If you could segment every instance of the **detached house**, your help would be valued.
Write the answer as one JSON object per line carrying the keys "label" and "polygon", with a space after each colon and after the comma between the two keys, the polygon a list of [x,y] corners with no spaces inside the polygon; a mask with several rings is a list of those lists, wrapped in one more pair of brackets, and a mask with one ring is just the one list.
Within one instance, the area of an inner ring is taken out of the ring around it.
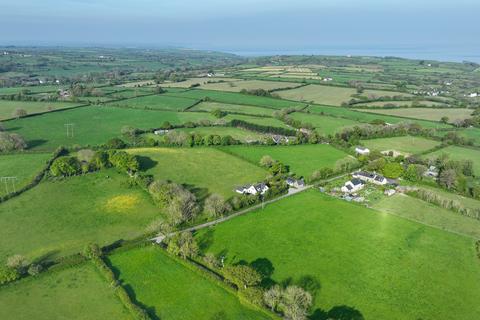
{"label": "detached house", "polygon": [[300,188],[305,187],[305,183],[303,179],[295,179],[290,177],[286,179],[286,182],[288,186],[296,188]]}
{"label": "detached house", "polygon": [[240,194],[248,194],[253,195],[260,194],[262,195],[268,191],[269,187],[264,183],[257,183],[259,184],[242,186],[235,189],[235,193],[236,192]]}
{"label": "detached house", "polygon": [[363,189],[364,185],[364,183],[362,180],[355,178],[349,181],[348,181],[342,186],[341,191],[345,193],[353,193]]}
{"label": "detached house", "polygon": [[364,171],[359,171],[352,174],[353,177],[361,180],[365,182],[368,182],[373,183],[379,185],[386,185],[389,181],[384,177],[375,173],[368,172]]}
{"label": "detached house", "polygon": [[355,149],[355,152],[360,155],[368,155],[370,152],[371,151],[367,148],[359,146],[358,145]]}

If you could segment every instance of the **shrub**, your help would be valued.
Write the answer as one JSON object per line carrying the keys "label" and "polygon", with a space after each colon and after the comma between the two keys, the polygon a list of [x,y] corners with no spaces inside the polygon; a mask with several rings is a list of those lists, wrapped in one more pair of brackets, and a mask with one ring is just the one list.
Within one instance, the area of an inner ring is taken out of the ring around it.
{"label": "shrub", "polygon": [[74,157],[67,156],[63,156],[56,159],[55,159],[50,168],[50,172],[52,175],[57,177],[62,176],[72,176],[77,174],[81,172],[81,169],[80,164],[76,158]]}
{"label": "shrub", "polygon": [[395,163],[386,163],[382,170],[383,175],[388,178],[396,178],[400,177],[403,173],[403,168],[401,164],[397,163],[393,162]]}
{"label": "shrub", "polygon": [[10,134],[10,133],[0,131],[0,152],[6,152],[10,151],[23,150],[27,148],[27,145],[23,138],[19,135],[14,133]]}
{"label": "shrub", "polygon": [[20,278],[20,275],[16,269],[9,268],[4,266],[0,266],[0,285],[3,285],[16,280]]}
{"label": "shrub", "polygon": [[126,147],[126,143],[122,140],[118,138],[112,138],[114,139],[110,139],[105,145],[106,148],[109,149],[122,149]]}

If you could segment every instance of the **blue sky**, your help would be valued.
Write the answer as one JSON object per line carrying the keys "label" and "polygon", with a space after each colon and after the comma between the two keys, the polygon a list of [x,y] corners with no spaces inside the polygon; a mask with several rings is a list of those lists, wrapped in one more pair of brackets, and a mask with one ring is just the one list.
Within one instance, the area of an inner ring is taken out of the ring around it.
{"label": "blue sky", "polygon": [[480,8],[480,0],[445,1],[441,0],[359,0],[314,1],[310,0],[244,0],[240,1],[216,0],[137,0],[133,1],[115,0],[16,0],[0,0],[0,44],[134,45],[157,46],[176,46],[233,51],[284,50],[313,50],[331,47],[360,48],[387,47],[391,48],[446,47],[450,50],[477,50],[480,46],[480,24],[475,22]]}

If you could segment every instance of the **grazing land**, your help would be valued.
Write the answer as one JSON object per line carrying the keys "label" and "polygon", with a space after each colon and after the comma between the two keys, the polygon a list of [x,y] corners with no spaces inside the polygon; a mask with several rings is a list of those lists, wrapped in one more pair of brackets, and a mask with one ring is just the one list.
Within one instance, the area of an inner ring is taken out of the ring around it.
{"label": "grazing land", "polygon": [[197,77],[195,78],[191,78],[184,80],[186,81],[174,82],[164,82],[159,85],[162,87],[169,88],[173,87],[184,88],[189,88],[193,85],[198,85],[196,84],[203,85],[209,83],[207,82],[232,81],[238,81],[241,79],[229,78],[217,78],[201,77]]}
{"label": "grazing land", "polygon": [[0,196],[1,196],[19,189],[30,183],[37,174],[43,169],[47,162],[52,156],[52,154],[46,153],[24,153],[22,154],[0,155],[0,176],[4,177],[7,176],[16,178],[14,186],[9,183],[5,184],[4,181],[0,181]]}
{"label": "grazing land", "polygon": [[426,158],[435,158],[443,154],[447,154],[450,160],[471,160],[473,163],[473,168],[476,175],[479,176],[480,174],[480,150],[455,146],[449,146],[425,155]]}
{"label": "grazing land", "polygon": [[147,96],[139,97],[110,103],[111,105],[120,106],[125,106],[134,108],[145,109],[151,109],[171,111],[182,111],[190,107],[195,104],[197,100],[187,98],[175,97],[163,95],[149,95]]}
{"label": "grazing land", "polygon": [[397,109],[358,109],[358,111],[386,115],[403,117],[415,119],[420,119],[434,121],[440,121],[443,117],[447,117],[449,122],[454,122],[458,120],[464,120],[470,117],[473,111],[472,109],[454,108],[399,108]]}
{"label": "grazing land", "polygon": [[[457,319],[467,320],[480,315],[480,308],[476,302],[480,297],[480,289],[477,284],[480,277],[480,268],[472,239],[426,226],[384,213],[377,212],[355,204],[333,198],[312,190],[288,198],[251,213],[197,233],[203,251],[226,255],[227,263],[233,263],[243,260],[249,263],[260,258],[271,263],[272,280],[279,283],[308,283],[315,295],[313,311],[320,314],[337,306],[347,306],[357,309],[365,319],[387,318],[392,319],[448,319],[453,313]],[[456,292],[446,296],[444,292]]]}
{"label": "grazing land", "polygon": [[[166,120],[173,124],[180,124],[190,121],[197,121],[203,119],[215,119],[211,115],[206,113],[184,112],[180,113],[164,111],[157,111],[111,107],[95,107],[91,106],[47,114],[5,122],[5,126],[12,132],[22,135],[31,149],[52,151],[61,145],[67,146],[78,145],[96,145],[105,143],[112,138],[121,136],[121,128],[126,125],[144,129],[159,128]],[[65,127],[67,123],[74,123],[74,137],[67,136]]]}
{"label": "grazing land", "polygon": [[110,256],[110,261],[117,272],[121,281],[136,293],[136,300],[145,305],[155,319],[267,319],[271,319],[268,315],[260,311],[256,311],[249,307],[242,305],[232,290],[226,288],[215,280],[209,278],[194,267],[179,262],[166,255],[160,247],[146,247],[119,253]]}
{"label": "grazing land", "polygon": [[77,176],[55,181],[46,181],[18,196],[0,204],[0,223],[4,228],[0,242],[0,261],[14,254],[21,254],[33,259],[45,255],[52,258],[80,251],[89,241],[105,245],[120,239],[127,239],[140,235],[151,221],[162,216],[147,194],[140,189],[128,187],[127,182],[127,177],[111,169],[81,176]]}
{"label": "grazing land", "polygon": [[201,89],[212,90],[216,90],[230,92],[239,92],[242,90],[250,90],[261,89],[269,91],[270,90],[299,87],[298,86],[302,84],[286,82],[272,81],[247,80],[242,80],[238,81],[232,81],[222,82],[208,83],[201,85]]}
{"label": "grazing land", "polygon": [[[302,101],[312,101],[315,103],[335,106],[339,106],[344,102],[348,102],[356,92],[355,88],[351,88],[317,85],[310,85],[299,88],[281,91],[278,92],[279,96],[284,99]],[[374,97],[391,96],[411,96],[408,94],[400,92],[374,90],[366,90],[362,95]]]}
{"label": "grazing land", "polygon": [[217,150],[213,148],[151,148],[129,149],[128,152],[139,156],[141,162],[146,168],[146,173],[151,174],[157,179],[170,180],[180,184],[184,184],[195,192],[201,198],[212,193],[217,193],[227,197],[234,195],[234,189],[240,185],[259,182],[264,180],[266,176],[266,171],[259,167],[248,162]]}
{"label": "grazing land", "polygon": [[396,151],[403,154],[416,154],[424,152],[434,148],[440,145],[440,142],[420,137],[408,136],[403,136],[399,137],[385,138],[380,138],[368,140],[363,140],[361,141],[363,145],[372,150],[385,151]]}
{"label": "grazing land", "polygon": [[309,177],[315,171],[324,167],[333,168],[337,160],[347,157],[347,154],[329,145],[300,145],[296,146],[236,146],[222,147],[221,150],[235,155],[258,165],[260,160],[265,155],[269,155],[274,159],[283,163],[289,166],[291,171],[301,176]]}
{"label": "grazing land", "polygon": [[64,319],[80,320],[101,319],[131,320],[131,315],[116,296],[112,288],[97,271],[93,264],[86,263],[82,265],[65,269],[60,271],[50,272],[41,275],[36,278],[31,277],[5,287],[0,290],[0,318],[22,320],[34,319],[39,320]]}
{"label": "grazing land", "polygon": [[341,131],[346,128],[355,126],[356,125],[361,125],[362,123],[355,121],[343,118],[327,116],[324,116],[316,114],[310,114],[298,112],[293,113],[289,114],[290,117],[303,123],[307,123],[312,124],[315,129],[320,132],[326,135],[330,134],[334,134]]}
{"label": "grazing land", "polygon": [[257,115],[267,115],[271,116],[275,110],[259,107],[244,105],[231,104],[211,102],[202,102],[189,109],[191,111],[207,111],[209,112],[215,110],[220,110],[231,113],[237,113]]}
{"label": "grazing land", "polygon": [[15,118],[14,112],[18,109],[22,109],[26,111],[27,114],[33,114],[55,110],[65,109],[80,105],[78,103],[62,102],[47,102],[25,101],[19,101],[1,100],[0,98],[0,120]]}
{"label": "grazing land", "polygon": [[401,100],[397,101],[393,100],[394,101],[378,101],[362,103],[355,104],[354,106],[380,107],[388,106],[389,105],[411,107],[415,107],[415,105],[434,106],[448,106],[448,103],[444,103],[436,101],[422,100],[415,100],[409,101]]}
{"label": "grazing land", "polygon": [[[382,212],[390,213],[402,217],[416,221],[441,229],[475,238],[480,238],[480,221],[472,218],[467,217],[446,209],[434,205],[413,197],[402,194],[398,194],[390,197],[384,197],[378,201],[373,203],[372,208]],[[454,198],[469,207],[473,204],[477,209],[480,202],[475,200],[465,198],[459,199],[460,197],[448,193],[435,190],[435,192],[446,198]]]}

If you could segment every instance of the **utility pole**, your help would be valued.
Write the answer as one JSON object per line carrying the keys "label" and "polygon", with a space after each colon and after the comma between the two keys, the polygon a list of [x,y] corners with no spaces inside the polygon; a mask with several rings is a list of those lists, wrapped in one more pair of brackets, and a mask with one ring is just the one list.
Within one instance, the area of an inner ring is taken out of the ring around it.
{"label": "utility pole", "polygon": [[67,137],[72,137],[73,139],[74,135],[74,124],[72,123],[68,123],[63,125],[66,127],[66,133]]}

